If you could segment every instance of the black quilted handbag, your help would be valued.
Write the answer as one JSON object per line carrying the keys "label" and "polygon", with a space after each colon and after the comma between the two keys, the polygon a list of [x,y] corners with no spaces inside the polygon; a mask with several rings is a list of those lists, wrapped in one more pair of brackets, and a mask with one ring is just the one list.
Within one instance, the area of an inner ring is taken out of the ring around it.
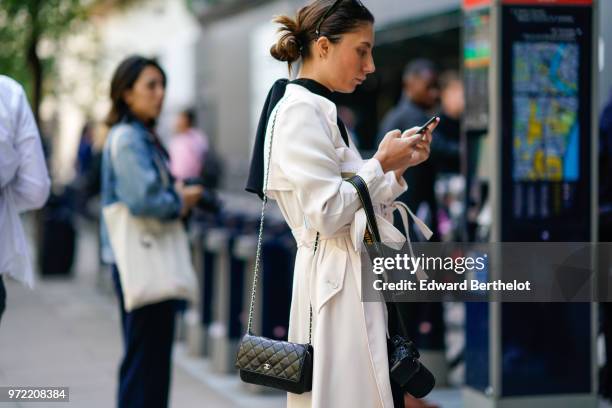
{"label": "black quilted handbag", "polygon": [[300,344],[270,339],[264,337],[252,335],[248,333],[241,340],[237,358],[236,365],[240,370],[240,377],[243,382],[271,387],[293,393],[301,394],[312,390],[313,349],[310,344]]}
{"label": "black quilted handbag", "polygon": [[[241,380],[248,383],[271,387],[293,393],[300,394],[311,391],[312,387],[313,363],[313,349],[311,344],[312,324],[312,307],[310,308],[309,339],[307,344],[302,344],[276,340],[254,335],[252,331],[252,322],[260,261],[265,209],[267,201],[266,191],[270,160],[268,160],[264,185],[264,193],[258,238],[247,330],[240,343],[235,366],[239,369]],[[268,157],[271,157],[272,138],[276,119],[275,113],[271,130]],[[315,252],[318,244],[318,233],[314,246]]]}

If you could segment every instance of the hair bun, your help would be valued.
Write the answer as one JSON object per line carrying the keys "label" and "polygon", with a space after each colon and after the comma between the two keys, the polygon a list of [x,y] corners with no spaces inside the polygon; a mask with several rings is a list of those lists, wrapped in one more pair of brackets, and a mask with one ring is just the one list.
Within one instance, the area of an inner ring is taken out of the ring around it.
{"label": "hair bun", "polygon": [[290,17],[286,16],[279,16],[274,19],[274,22],[279,24],[282,26],[277,30],[280,35],[277,41],[270,49],[270,54],[277,60],[291,63],[299,59],[301,44],[299,38],[299,29],[296,21]]}

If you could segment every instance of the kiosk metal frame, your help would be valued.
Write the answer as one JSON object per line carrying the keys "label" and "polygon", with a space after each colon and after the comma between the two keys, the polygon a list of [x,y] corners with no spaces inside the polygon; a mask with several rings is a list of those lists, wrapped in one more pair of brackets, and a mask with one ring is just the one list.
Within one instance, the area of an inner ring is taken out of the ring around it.
{"label": "kiosk metal frame", "polygon": [[[596,303],[590,303],[591,351],[591,392],[586,394],[557,394],[509,397],[502,394],[502,335],[501,331],[502,321],[502,302],[490,302],[488,306],[489,314],[489,385],[484,392],[467,386],[462,390],[464,405],[471,408],[513,408],[536,407],[540,408],[575,407],[597,407],[598,401],[597,393],[598,387],[597,345],[598,308]],[[501,101],[502,95],[501,68],[504,61],[501,61],[502,49],[502,5],[510,3],[506,0],[468,0],[464,1],[478,7],[490,7],[491,59],[489,69],[489,120],[488,135],[490,139],[488,155],[493,158],[493,162],[499,162],[502,154],[502,120]],[[599,99],[597,83],[598,79],[598,55],[596,42],[599,35],[598,0],[560,0],[562,4],[574,5],[579,4],[592,6],[592,41],[590,91],[591,107],[590,118],[591,122],[590,177],[590,242],[597,242],[598,175],[597,160],[597,128]],[[490,242],[502,242],[501,226],[502,178],[502,169],[500,165],[491,166],[490,190],[489,194],[493,221],[491,227]],[[512,0],[511,4],[534,5],[549,5],[556,1]],[[499,262],[499,254],[491,254],[491,262]],[[593,253],[593,260],[598,255]]]}

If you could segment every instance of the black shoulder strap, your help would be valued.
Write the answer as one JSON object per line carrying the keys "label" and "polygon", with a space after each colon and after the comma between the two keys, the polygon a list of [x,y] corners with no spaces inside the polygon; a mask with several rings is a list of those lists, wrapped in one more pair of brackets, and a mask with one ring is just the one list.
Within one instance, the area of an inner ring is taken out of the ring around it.
{"label": "black shoulder strap", "polygon": [[361,176],[355,175],[345,181],[350,183],[356,190],[366,215],[368,227],[368,232],[372,235],[370,239],[366,235],[366,240],[371,239],[375,242],[380,243],[381,239],[377,223],[373,206],[367,185]]}
{"label": "black shoulder strap", "polygon": [[[364,240],[367,245],[373,245],[376,255],[374,256],[384,256],[384,246],[382,243],[374,211],[371,199],[367,185],[361,176],[356,175],[346,180],[356,189],[359,198],[366,215],[368,227],[364,236]],[[404,321],[403,315],[397,303],[392,301],[386,301],[386,305],[389,315],[389,333],[398,333],[409,339],[409,331]],[[384,273],[381,278],[385,279]]]}

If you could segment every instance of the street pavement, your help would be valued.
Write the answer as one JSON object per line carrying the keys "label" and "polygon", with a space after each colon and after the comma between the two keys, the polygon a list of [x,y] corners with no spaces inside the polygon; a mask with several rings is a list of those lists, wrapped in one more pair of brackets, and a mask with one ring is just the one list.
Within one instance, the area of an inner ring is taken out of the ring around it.
{"label": "street pavement", "polygon": [[[114,293],[100,289],[100,282],[108,282],[108,276],[100,275],[97,265],[97,244],[94,225],[79,223],[80,234],[73,278],[40,279],[33,290],[27,289],[15,281],[4,278],[7,291],[7,307],[0,324],[0,386],[66,386],[70,388],[70,403],[0,403],[0,407],[69,407],[106,408],[115,406],[118,368],[122,353],[119,314]],[[212,374],[206,361],[188,356],[181,342],[175,343],[170,406],[180,408],[203,407],[226,408],[284,408],[286,399],[283,394],[255,395],[245,390],[236,375],[224,375]]]}
{"label": "street pavement", "polygon": [[[111,407],[115,405],[116,375],[122,351],[117,308],[113,299],[80,280],[56,280],[40,282],[33,291],[24,288],[16,282],[7,280],[7,309],[0,326],[0,385],[13,386],[70,386],[70,402],[66,404],[52,403],[51,407]],[[172,375],[171,407],[216,407],[220,408],[241,407],[260,407],[279,408],[285,405],[283,396],[265,397],[252,396],[243,389],[236,376],[220,376],[211,374],[204,361],[187,357],[180,342],[175,349],[175,362]],[[1,407],[41,407],[41,403],[0,403]]]}
{"label": "street pavement", "polygon": [[[119,318],[116,299],[110,288],[108,273],[98,268],[97,242],[94,225],[80,223],[77,257],[72,278],[41,279],[33,290],[27,289],[18,283],[5,278],[7,293],[7,308],[0,324],[0,386],[67,386],[70,390],[70,403],[0,403],[0,407],[69,407],[106,408],[115,406],[118,367],[122,352]],[[280,408],[286,405],[286,397],[281,393],[253,394],[247,390],[236,375],[220,375],[212,372],[209,361],[189,355],[183,342],[176,342],[174,350],[171,394],[171,408],[211,407],[217,408]],[[458,389],[435,390],[427,399],[441,408],[462,408],[461,394]],[[599,408],[612,408],[612,406],[602,403]]]}
{"label": "street pavement", "polygon": [[[114,297],[97,288],[95,276],[78,274],[71,279],[47,279],[39,281],[34,290],[27,289],[15,281],[5,279],[7,291],[7,308],[0,325],[0,386],[66,386],[70,388],[70,403],[0,403],[0,407],[36,407],[49,406],[53,408],[69,407],[106,408],[115,406],[116,374],[122,351],[117,305]],[[208,359],[190,357],[182,342],[175,343],[170,406],[174,408],[248,408],[285,408],[286,397],[279,393],[255,395],[247,391],[236,375],[220,375],[212,372]],[[455,390],[438,390],[432,400],[442,404],[443,408],[461,408],[459,392]]]}

